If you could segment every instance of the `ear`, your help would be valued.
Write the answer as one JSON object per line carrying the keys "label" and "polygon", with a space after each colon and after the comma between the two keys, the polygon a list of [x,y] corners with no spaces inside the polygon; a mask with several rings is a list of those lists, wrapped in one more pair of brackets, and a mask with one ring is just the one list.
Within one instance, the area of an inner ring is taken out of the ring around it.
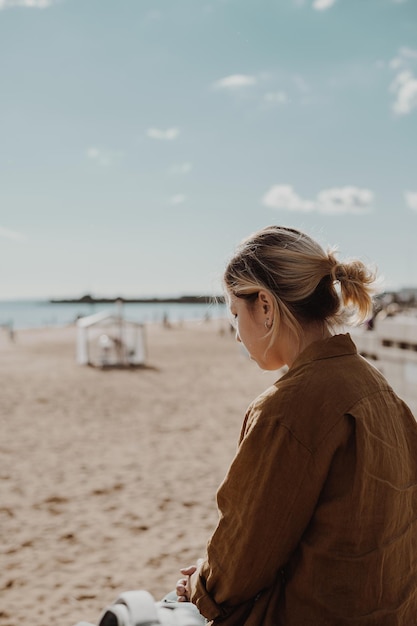
{"label": "ear", "polygon": [[258,297],[260,305],[262,309],[262,311],[265,315],[266,316],[270,315],[273,310],[274,310],[272,297],[271,296],[268,291],[264,290],[260,290],[258,294]]}

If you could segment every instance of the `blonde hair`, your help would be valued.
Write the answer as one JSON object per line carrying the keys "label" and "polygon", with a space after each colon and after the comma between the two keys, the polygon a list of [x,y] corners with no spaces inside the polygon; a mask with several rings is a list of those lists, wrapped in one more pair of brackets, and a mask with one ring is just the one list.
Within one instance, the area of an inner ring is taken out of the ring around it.
{"label": "blonde hair", "polygon": [[224,275],[224,282],[227,293],[251,302],[256,300],[258,293],[261,289],[267,290],[273,298],[274,306],[274,326],[271,330],[274,336],[282,320],[298,337],[301,333],[303,324],[310,322],[321,322],[330,327],[345,323],[359,323],[368,317],[372,309],[372,296],[375,273],[359,260],[340,262],[336,259],[335,250],[324,251],[321,246],[307,235],[294,229],[278,226],[269,226],[253,234],[241,243],[226,268]]}

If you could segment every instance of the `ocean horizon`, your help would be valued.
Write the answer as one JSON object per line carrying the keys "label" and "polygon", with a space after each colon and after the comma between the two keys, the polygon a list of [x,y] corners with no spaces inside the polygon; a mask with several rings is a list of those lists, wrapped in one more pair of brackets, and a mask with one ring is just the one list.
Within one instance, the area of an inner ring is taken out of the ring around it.
{"label": "ocean horizon", "polygon": [[[119,310],[117,303],[53,302],[43,299],[0,300],[0,327],[6,327],[14,330],[45,327],[59,327],[74,324],[78,318],[104,311],[116,314]],[[161,322],[165,319],[171,322],[177,322],[210,318],[218,318],[226,316],[226,306],[221,303],[211,302],[191,303],[155,301],[157,302],[122,303],[123,318],[140,323],[150,323]]]}

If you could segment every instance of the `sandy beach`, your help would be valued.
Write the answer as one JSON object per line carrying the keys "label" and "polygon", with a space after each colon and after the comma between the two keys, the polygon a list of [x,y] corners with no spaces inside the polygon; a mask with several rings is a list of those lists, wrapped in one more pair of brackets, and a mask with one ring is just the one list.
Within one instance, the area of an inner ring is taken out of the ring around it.
{"label": "sandy beach", "polygon": [[236,343],[226,321],[216,320],[201,322],[190,322],[167,329],[159,325],[146,326],[148,356],[146,368],[129,370],[92,368],[75,364],[76,328],[21,330],[12,344],[5,332],[0,332],[1,406],[0,476],[1,480],[0,518],[2,531],[0,585],[0,626],[57,624],[71,626],[82,619],[96,623],[104,607],[125,590],[145,588],[157,598],[173,588],[181,566],[191,564],[204,552],[205,544],[217,521],[215,494],[233,456],[245,411],[249,402],[278,376],[260,371]]}

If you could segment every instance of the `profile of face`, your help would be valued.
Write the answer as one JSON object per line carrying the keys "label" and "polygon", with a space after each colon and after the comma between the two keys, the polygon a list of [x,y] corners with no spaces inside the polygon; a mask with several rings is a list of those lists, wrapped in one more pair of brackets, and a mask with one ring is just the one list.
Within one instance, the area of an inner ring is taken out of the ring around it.
{"label": "profile of face", "polygon": [[256,362],[262,370],[277,370],[287,364],[286,333],[280,332],[276,340],[270,345],[271,337],[269,331],[273,321],[273,313],[272,300],[267,292],[260,291],[255,301],[250,301],[244,298],[229,294],[229,304],[230,312],[234,319],[234,325],[236,329],[236,340],[244,345],[251,359]]}

